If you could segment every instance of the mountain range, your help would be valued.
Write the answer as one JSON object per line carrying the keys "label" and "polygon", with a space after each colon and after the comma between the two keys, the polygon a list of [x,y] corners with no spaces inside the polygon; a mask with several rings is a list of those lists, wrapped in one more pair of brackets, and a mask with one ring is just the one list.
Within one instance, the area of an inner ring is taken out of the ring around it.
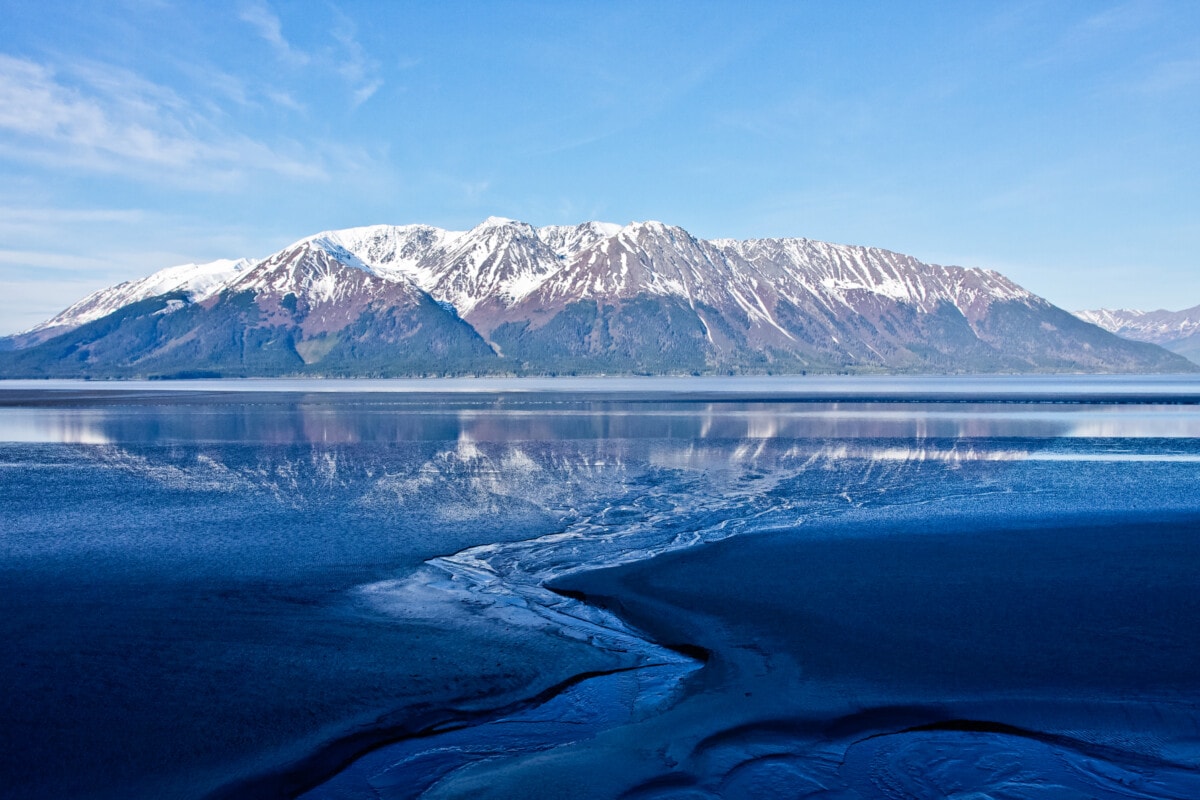
{"label": "mountain range", "polygon": [[28,331],[0,340],[0,375],[7,377],[378,376],[469,374],[597,374],[869,372],[1190,371],[1197,365],[1154,344],[1125,340],[1040,298],[994,271],[928,264],[888,250],[799,239],[704,240],[662,222],[536,227],[494,216],[468,231],[448,231],[427,225],[373,226],[325,232],[301,240],[268,257],[183,265],[98,291]]}
{"label": "mountain range", "polygon": [[1168,311],[1164,310],[1148,311],[1120,309],[1116,310],[1103,309],[1079,311],[1075,312],[1077,316],[1127,339],[1154,343],[1183,356],[1200,365],[1200,305],[1180,311]]}

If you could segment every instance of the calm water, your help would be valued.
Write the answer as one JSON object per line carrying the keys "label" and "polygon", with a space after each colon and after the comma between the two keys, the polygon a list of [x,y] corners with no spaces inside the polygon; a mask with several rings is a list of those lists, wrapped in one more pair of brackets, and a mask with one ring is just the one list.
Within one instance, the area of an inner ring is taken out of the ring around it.
{"label": "calm water", "polygon": [[[0,386],[0,673],[7,688],[0,698],[0,792],[9,797],[201,797],[218,792],[293,795],[326,777],[379,740],[512,712],[577,675],[655,663],[695,669],[606,612],[548,592],[543,584],[586,567],[620,564],[745,534],[790,531],[837,540],[886,535],[900,519],[908,536],[920,521],[1007,519],[1036,530],[1057,520],[1148,513],[1200,514],[1200,384],[1193,379],[988,379],[918,380],[525,382],[420,384],[288,384],[90,385],[10,384]],[[534,749],[564,738],[561,729],[526,727],[519,742],[494,733],[477,752]],[[358,782],[325,789],[325,796],[351,796],[411,754],[359,767]],[[587,723],[594,732],[620,723],[600,684],[589,684],[597,709]],[[671,705],[647,679],[643,715]],[[1188,611],[1170,617],[1168,628],[1197,624]],[[439,762],[429,781],[462,765]],[[1103,559],[1091,576],[1104,581]]]}

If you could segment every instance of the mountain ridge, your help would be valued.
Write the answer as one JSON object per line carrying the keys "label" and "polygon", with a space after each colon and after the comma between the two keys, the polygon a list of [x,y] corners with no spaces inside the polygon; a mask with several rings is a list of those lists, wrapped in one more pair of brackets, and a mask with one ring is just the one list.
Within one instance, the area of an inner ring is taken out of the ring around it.
{"label": "mountain ridge", "polygon": [[8,339],[0,374],[118,377],[176,373],[265,374],[481,374],[868,371],[1169,371],[1191,369],[1190,363],[1150,345],[1128,342],[1065,312],[994,271],[932,264],[889,250],[795,238],[702,240],[680,227],[650,220],[621,226],[602,222],[537,227],[503,217],[490,217],[466,232],[425,225],[376,225],[314,233],[267,257],[174,267],[91,294],[45,322]]}
{"label": "mountain ridge", "polygon": [[1137,341],[1151,342],[1181,355],[1200,365],[1200,305],[1194,307],[1176,311],[1165,310],[1145,311],[1133,309],[1102,309],[1075,311],[1076,316],[1120,336]]}

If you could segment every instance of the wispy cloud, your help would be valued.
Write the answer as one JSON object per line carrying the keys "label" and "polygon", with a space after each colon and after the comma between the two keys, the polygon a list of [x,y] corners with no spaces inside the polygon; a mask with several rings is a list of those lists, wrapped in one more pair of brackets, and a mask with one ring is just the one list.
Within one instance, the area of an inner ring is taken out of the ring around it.
{"label": "wispy cloud", "polygon": [[1135,93],[1159,98],[1164,95],[1200,88],[1200,58],[1185,58],[1166,61],[1156,64],[1144,75],[1139,78],[1133,78],[1127,82],[1128,88]]}
{"label": "wispy cloud", "polygon": [[382,85],[382,80],[375,80],[353,90],[351,94],[351,103],[353,107],[358,107],[368,100]]}
{"label": "wispy cloud", "polygon": [[1114,45],[1147,28],[1155,22],[1159,14],[1156,5],[1145,0],[1127,0],[1099,10],[1074,22],[1065,29],[1053,44],[1038,56],[1028,62],[1028,66],[1038,67],[1104,56]]}
{"label": "wispy cloud", "polygon": [[[349,90],[348,99],[351,107],[356,108],[371,98],[383,84],[380,63],[369,56],[359,40],[357,27],[352,19],[335,6],[329,6],[334,19],[329,33],[333,43],[305,51],[296,46],[284,36],[282,18],[263,0],[243,6],[239,18],[253,28],[260,37],[269,44],[279,60],[293,68],[307,67],[310,75],[314,72],[335,75],[345,82]],[[303,106],[288,93],[268,91],[265,95],[281,106],[300,111]]]}
{"label": "wispy cloud", "polygon": [[430,193],[450,199],[456,207],[475,209],[484,201],[494,187],[492,180],[485,177],[472,177],[446,172],[429,172],[413,180],[413,185],[421,185]]}
{"label": "wispy cloud", "polygon": [[40,237],[65,233],[68,226],[92,226],[137,225],[144,223],[149,215],[140,209],[68,208],[50,208],[0,205],[0,234],[6,241],[11,242],[22,237]]}
{"label": "wispy cloud", "polygon": [[630,12],[629,19],[612,18],[595,35],[593,47],[571,38],[540,43],[533,57],[549,71],[563,73],[558,85],[570,87],[567,107],[577,109],[551,121],[535,119],[528,130],[521,130],[521,151],[528,156],[554,155],[583,148],[637,129],[681,106],[688,97],[697,94],[772,31],[779,15],[766,13],[750,22],[742,22],[725,30],[720,42],[682,56],[669,48],[637,47],[624,42],[619,48],[608,47],[609,38],[624,26],[637,28],[637,12]]}
{"label": "wispy cloud", "polygon": [[133,222],[144,222],[148,213],[139,209],[74,209],[52,208],[34,208],[11,206],[0,206],[0,221],[7,223],[17,222],[38,224],[47,222],[64,223],[82,222],[87,223]]}
{"label": "wispy cloud", "polygon": [[353,21],[335,8],[337,23],[331,33],[343,51],[337,59],[337,71],[344,78],[351,88],[351,104],[355,108],[368,100],[383,84],[383,80],[379,77],[380,64],[369,57],[357,38],[357,29]]}
{"label": "wispy cloud", "polygon": [[763,107],[720,112],[715,117],[719,124],[757,136],[769,139],[821,138],[835,136],[840,139],[850,139],[868,133],[876,128],[880,112],[878,106],[863,98],[847,98],[828,95],[822,96],[810,91],[796,93],[778,102]]}
{"label": "wispy cloud", "polygon": [[306,110],[306,106],[295,98],[291,93],[279,90],[268,90],[266,93],[267,98],[276,105],[291,110],[301,112]]}
{"label": "wispy cloud", "polygon": [[465,182],[462,187],[465,199],[471,204],[478,204],[491,187],[491,182],[487,180],[481,180],[472,182]]}
{"label": "wispy cloud", "polygon": [[297,144],[273,147],[240,134],[228,132],[173,91],[124,70],[90,62],[72,63],[60,71],[36,62],[0,55],[0,156],[20,162],[33,162],[45,166],[121,173],[142,179],[167,180],[217,188],[239,182],[251,171],[262,171],[292,178],[313,179],[326,177],[322,165]]}
{"label": "wispy cloud", "polygon": [[1144,27],[1157,16],[1157,11],[1153,4],[1143,0],[1129,0],[1096,12],[1085,19],[1072,32],[1077,36],[1106,35],[1112,33],[1124,33]]}
{"label": "wispy cloud", "polygon": [[214,115],[226,116],[229,104],[239,109],[252,108],[258,109],[268,105],[299,112],[305,111],[307,107],[290,92],[269,84],[260,76],[242,77],[220,69],[213,64],[186,58],[177,58],[171,62],[173,67],[188,78],[194,85],[203,89],[207,96],[202,105]]}
{"label": "wispy cloud", "polygon": [[281,60],[291,65],[304,65],[310,61],[309,55],[293,46],[283,35],[281,20],[264,1],[244,6],[238,18],[255,28],[259,35],[270,45]]}
{"label": "wispy cloud", "polygon": [[0,248],[0,266],[18,266],[24,268],[34,268],[40,271],[51,271],[85,275],[94,274],[97,268],[103,268],[116,266],[108,259],[100,257],[50,251],[21,250]]}

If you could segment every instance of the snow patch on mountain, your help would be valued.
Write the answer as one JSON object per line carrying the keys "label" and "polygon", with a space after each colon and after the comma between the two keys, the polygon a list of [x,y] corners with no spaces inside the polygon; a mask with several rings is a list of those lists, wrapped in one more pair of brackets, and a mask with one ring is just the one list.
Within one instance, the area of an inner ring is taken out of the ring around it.
{"label": "snow patch on mountain", "polygon": [[908,256],[877,248],[833,244],[805,239],[749,239],[743,242],[724,240],[723,248],[740,256],[769,279],[777,282],[777,288],[790,302],[799,302],[805,295],[815,297],[830,310],[839,306],[852,308],[859,304],[864,293],[910,304],[925,313],[933,312],[940,303],[947,302],[959,309],[969,320],[975,318],[994,302],[1012,300],[1031,302],[1036,296],[994,271],[926,264]]}
{"label": "snow patch on mountain", "polygon": [[434,280],[432,268],[435,260],[430,258],[431,254],[443,251],[449,245],[467,233],[463,231],[449,231],[427,225],[415,224],[402,226],[379,225],[322,232],[309,240],[321,239],[337,244],[371,267],[374,272],[384,278],[412,280],[419,285],[432,284]]}
{"label": "snow patch on mountain", "polygon": [[1200,334],[1200,305],[1192,308],[1176,311],[1159,310],[1147,311],[1132,309],[1103,309],[1076,311],[1075,316],[1126,338],[1163,345]]}
{"label": "snow patch on mountain", "polygon": [[193,302],[201,301],[219,292],[238,278],[255,263],[252,259],[222,259],[199,264],[190,263],[165,268],[145,278],[129,281],[92,293],[53,317],[27,331],[29,333],[52,329],[70,329],[101,318],[130,304],[153,297],[174,292],[186,292]]}
{"label": "snow patch on mountain", "polygon": [[599,241],[615,236],[623,227],[617,224],[602,222],[586,222],[576,226],[544,226],[537,229],[538,237],[552,249],[560,260],[573,258],[576,254]]}
{"label": "snow patch on mountain", "polygon": [[330,236],[319,235],[300,242],[266,259],[243,273],[226,287],[235,292],[251,291],[258,295],[282,298],[291,293],[313,305],[333,304],[353,296],[361,300],[363,295],[379,291],[386,287],[397,287],[412,297],[421,293],[408,279],[394,275],[386,277]]}

